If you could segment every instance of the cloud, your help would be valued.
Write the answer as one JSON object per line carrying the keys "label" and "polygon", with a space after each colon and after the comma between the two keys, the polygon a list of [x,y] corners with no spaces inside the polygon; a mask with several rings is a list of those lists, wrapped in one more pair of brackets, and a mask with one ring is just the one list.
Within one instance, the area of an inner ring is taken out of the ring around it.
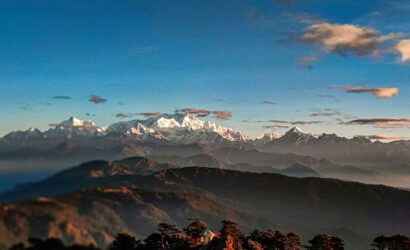
{"label": "cloud", "polygon": [[226,120],[232,117],[232,112],[230,111],[212,111],[212,115],[213,113],[217,119]]}
{"label": "cloud", "polygon": [[373,56],[379,54],[381,44],[386,41],[401,36],[397,33],[391,33],[386,35],[382,35],[375,29],[349,24],[334,24],[326,22],[312,24],[308,27],[306,32],[300,36],[301,41],[319,46],[324,50],[330,53],[336,53],[342,55],[346,55],[351,52],[352,52],[359,56]]}
{"label": "cloud", "polygon": [[372,95],[378,98],[391,98],[394,96],[399,94],[399,89],[397,88],[365,88],[361,86],[333,86],[330,88],[337,89],[341,89],[349,93],[372,93]]}
{"label": "cloud", "polygon": [[185,109],[181,109],[180,111],[186,114],[193,114],[199,117],[205,117],[209,115],[210,113],[211,115],[211,111],[206,110],[202,109],[190,108],[183,108]]}
{"label": "cloud", "polygon": [[393,48],[396,52],[400,53],[400,60],[401,62],[405,62],[409,60],[410,60],[410,39],[402,39],[404,40],[400,40],[398,43],[397,42]]}
{"label": "cloud", "polygon": [[283,124],[298,125],[310,125],[322,123],[322,121],[293,121],[277,120],[270,120],[270,122],[275,123]]}
{"label": "cloud", "polygon": [[377,118],[373,119],[358,119],[349,121],[341,124],[350,125],[372,125],[379,128],[397,128],[410,127],[410,118]]}
{"label": "cloud", "polygon": [[51,98],[55,99],[66,100],[68,100],[72,98],[69,96],[54,96]]}
{"label": "cloud", "polygon": [[322,123],[322,121],[295,121],[290,123],[293,125],[309,125]]}
{"label": "cloud", "polygon": [[262,127],[266,129],[267,128],[272,128],[283,129],[287,129],[291,127],[284,125],[267,125],[269,126],[264,126]]}
{"label": "cloud", "polygon": [[357,135],[354,137],[368,138],[366,139],[373,140],[404,140],[408,138],[406,137],[391,135]]}
{"label": "cloud", "polygon": [[269,101],[263,101],[263,104],[267,104],[272,105],[277,104],[275,102]]}
{"label": "cloud", "polygon": [[114,116],[117,118],[125,118],[129,117],[129,115],[124,113],[118,113]]}
{"label": "cloud", "polygon": [[308,68],[312,68],[314,61],[315,63],[318,59],[318,56],[316,55],[312,55],[310,56],[300,57],[298,60],[297,64],[300,66]]}
{"label": "cloud", "polygon": [[143,115],[143,116],[148,118],[149,117],[155,117],[163,115],[161,114],[163,113],[155,112],[148,112],[144,113],[139,113],[139,115]]}
{"label": "cloud", "polygon": [[275,123],[281,123],[286,124],[290,123],[290,122],[283,120],[270,120],[270,122]]}
{"label": "cloud", "polygon": [[96,95],[92,95],[89,100],[89,101],[94,103],[97,104],[102,103],[107,101],[107,99],[105,99]]}
{"label": "cloud", "polygon": [[214,118],[222,120],[227,120],[232,117],[232,112],[230,111],[225,110],[221,111],[216,110],[212,111],[203,109],[189,108],[186,108],[182,109],[178,109],[174,112],[181,112],[187,114],[192,114],[197,116],[198,117],[206,117],[212,114]]}

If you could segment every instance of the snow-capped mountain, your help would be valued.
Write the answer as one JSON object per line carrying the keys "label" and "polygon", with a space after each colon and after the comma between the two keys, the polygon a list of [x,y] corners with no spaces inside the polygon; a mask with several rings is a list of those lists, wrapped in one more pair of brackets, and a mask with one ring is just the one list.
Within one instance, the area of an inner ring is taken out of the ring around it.
{"label": "snow-capped mountain", "polygon": [[250,138],[244,134],[208,121],[201,120],[189,114],[162,114],[161,116],[153,117],[143,120],[136,120],[117,122],[108,127],[103,127],[97,126],[91,121],[85,121],[72,117],[60,123],[49,125],[53,127],[43,133],[37,129],[30,129],[26,131],[18,131],[7,134],[4,138],[10,141],[26,140],[36,138],[48,139],[65,138],[83,138],[109,136],[111,138],[120,138],[129,141],[142,141],[163,142],[177,144],[189,144],[193,143],[206,144],[219,144],[224,145],[232,143],[244,143],[251,142]]}
{"label": "snow-capped mountain", "polygon": [[280,143],[290,144],[294,144],[296,145],[312,141],[316,139],[316,137],[315,137],[309,133],[304,131],[297,127],[294,127],[288,131],[281,137],[277,140],[276,141]]}
{"label": "snow-capped mountain", "polygon": [[106,128],[97,126],[91,121],[87,120],[88,121],[81,120],[74,117],[70,117],[69,119],[57,124],[50,124],[53,128],[43,132],[35,128],[31,128],[25,131],[21,131],[11,132],[3,137],[9,141],[19,140],[40,139],[68,138],[81,137],[96,136],[100,136],[105,135]]}
{"label": "snow-capped mountain", "polygon": [[28,130],[24,131],[17,131],[11,132],[4,136],[3,138],[7,140],[23,140],[35,138],[41,138],[42,136],[42,132],[39,130],[35,128],[29,128]]}
{"label": "snow-capped mountain", "polygon": [[259,136],[253,141],[254,145],[258,146],[262,146],[273,141],[274,140],[279,139],[282,135],[276,132],[271,132],[273,133],[266,133],[262,134]]}
{"label": "snow-capped mountain", "polygon": [[173,143],[178,143],[187,144],[191,143],[212,144],[227,142],[245,142],[250,141],[250,138],[242,133],[233,131],[232,129],[223,127],[208,121],[203,121],[189,114],[162,114],[161,116],[149,118],[145,120],[134,120],[115,123],[108,127],[107,133],[115,133],[127,136],[130,139],[138,139],[142,140],[152,138],[166,140]]}
{"label": "snow-capped mountain", "polygon": [[44,138],[68,137],[67,138],[77,137],[98,136],[105,135],[106,129],[105,127],[100,127],[95,125],[92,121],[88,120],[81,120],[74,117],[70,117],[69,119],[62,122],[58,124],[49,124],[55,127],[48,130],[43,133]]}

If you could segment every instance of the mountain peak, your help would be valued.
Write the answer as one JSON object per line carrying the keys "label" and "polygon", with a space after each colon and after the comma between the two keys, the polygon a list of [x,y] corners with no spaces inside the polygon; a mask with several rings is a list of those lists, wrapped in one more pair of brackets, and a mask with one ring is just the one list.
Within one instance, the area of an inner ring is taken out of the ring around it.
{"label": "mountain peak", "polygon": [[77,118],[73,116],[72,115],[69,119],[62,122],[58,125],[70,127],[94,127],[95,125],[92,121],[88,120],[82,120]]}
{"label": "mountain peak", "polygon": [[296,126],[290,129],[290,130],[286,132],[286,134],[291,133],[301,134],[310,135],[310,133],[306,132],[299,128],[299,127]]}

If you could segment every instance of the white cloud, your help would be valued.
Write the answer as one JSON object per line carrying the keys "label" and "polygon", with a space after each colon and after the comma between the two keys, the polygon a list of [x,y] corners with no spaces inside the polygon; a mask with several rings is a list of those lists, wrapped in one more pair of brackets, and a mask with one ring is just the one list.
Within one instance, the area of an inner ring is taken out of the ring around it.
{"label": "white cloud", "polygon": [[400,40],[394,47],[394,50],[401,54],[400,61],[403,62],[410,60],[410,39],[402,39],[404,40]]}
{"label": "white cloud", "polygon": [[344,55],[350,52],[354,52],[356,55],[363,56],[368,55],[366,56],[378,55],[380,48],[380,44],[390,39],[396,38],[401,34],[395,33],[391,33],[386,35],[382,35],[375,29],[349,24],[333,24],[326,22],[318,23],[309,26],[307,31],[301,36],[301,40],[310,43],[318,45],[323,49],[328,52],[338,53]]}

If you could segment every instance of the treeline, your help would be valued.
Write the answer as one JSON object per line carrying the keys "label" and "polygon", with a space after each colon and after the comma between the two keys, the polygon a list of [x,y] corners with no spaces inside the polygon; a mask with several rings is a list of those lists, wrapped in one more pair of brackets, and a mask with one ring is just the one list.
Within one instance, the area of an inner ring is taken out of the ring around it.
{"label": "treeline", "polygon": [[[238,226],[234,221],[223,220],[221,230],[215,233],[208,230],[207,224],[200,220],[195,218],[189,220],[189,224],[180,231],[175,225],[160,223],[156,232],[142,240],[138,240],[132,235],[125,233],[118,234],[107,250],[151,250],[166,249],[173,250],[192,249],[215,250],[225,249],[226,250],[260,250],[264,249],[275,250],[296,250],[300,249],[315,250],[344,250],[344,241],[337,237],[325,234],[318,234],[306,244],[303,244],[299,236],[294,233],[286,233],[276,230],[269,230],[265,231],[255,230],[246,236],[241,232]],[[93,245],[79,245],[65,246],[60,239],[53,238],[45,239],[30,238],[28,241],[29,245],[21,243],[11,246],[10,250],[101,250]],[[380,236],[376,237],[369,246],[373,250],[410,250],[410,238],[400,235],[395,235],[390,237]]]}

